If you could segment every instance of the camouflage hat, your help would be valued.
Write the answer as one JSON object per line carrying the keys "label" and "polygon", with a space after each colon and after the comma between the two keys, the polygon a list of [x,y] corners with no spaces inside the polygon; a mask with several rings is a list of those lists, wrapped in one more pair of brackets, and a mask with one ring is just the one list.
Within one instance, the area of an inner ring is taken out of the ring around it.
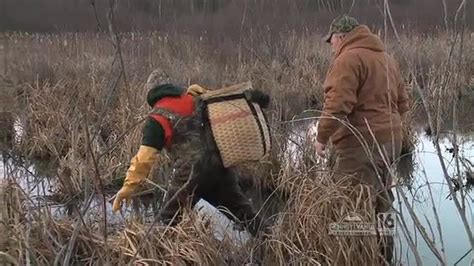
{"label": "camouflage hat", "polygon": [[147,80],[146,85],[145,84],[147,90],[150,90],[157,86],[161,84],[170,83],[171,83],[171,79],[170,78],[166,72],[160,68],[157,68],[152,71],[152,73],[148,76]]}
{"label": "camouflage hat", "polygon": [[328,42],[329,43],[331,38],[334,33],[346,33],[351,31],[359,25],[358,21],[356,19],[346,15],[344,15],[335,19],[334,19],[330,26],[330,28],[328,34],[324,37],[324,41]]}

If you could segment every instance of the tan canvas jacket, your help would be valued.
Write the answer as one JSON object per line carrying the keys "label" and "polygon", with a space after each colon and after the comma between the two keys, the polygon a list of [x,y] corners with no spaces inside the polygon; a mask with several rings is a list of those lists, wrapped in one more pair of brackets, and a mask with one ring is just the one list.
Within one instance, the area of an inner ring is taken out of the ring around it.
{"label": "tan canvas jacket", "polygon": [[[386,52],[383,44],[379,37],[371,33],[366,26],[362,25],[349,32],[328,71],[324,85],[325,95],[323,114],[319,123],[317,140],[325,145],[330,139],[337,149],[348,147],[356,147],[360,145],[358,137],[352,131],[358,131],[367,142],[371,143],[373,138],[370,132],[371,130],[379,143],[391,142],[393,136],[395,140],[401,141],[401,115],[408,110],[408,96],[396,61]],[[349,126],[336,119],[345,121]]]}

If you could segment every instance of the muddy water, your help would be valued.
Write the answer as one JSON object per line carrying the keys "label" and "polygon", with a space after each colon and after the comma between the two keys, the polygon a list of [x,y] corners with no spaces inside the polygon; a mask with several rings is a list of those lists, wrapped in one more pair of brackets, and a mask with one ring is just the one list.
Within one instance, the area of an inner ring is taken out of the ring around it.
{"label": "muddy water", "polygon": [[[32,200],[25,203],[25,208],[38,210],[39,208],[55,219],[61,219],[66,218],[79,212],[83,213],[83,218],[86,224],[99,223],[103,223],[104,203],[104,196],[98,195],[83,196],[82,199],[87,198],[87,200],[76,200],[72,202],[65,202],[61,199],[53,192],[56,182],[49,177],[54,175],[54,170],[56,166],[44,161],[36,161],[30,162],[16,156],[8,151],[8,146],[19,142],[23,136],[23,126],[18,118],[10,123],[11,126],[2,132],[8,134],[9,144],[1,146],[2,142],[0,140],[0,193],[4,192],[1,185],[5,183],[14,184],[15,187],[21,190],[21,194],[25,195]],[[250,238],[250,234],[243,230],[213,206],[204,200],[199,200],[194,207],[198,216],[213,228],[213,233],[217,240],[229,239],[236,245],[244,245]],[[119,228],[125,224],[126,218],[138,213],[140,218],[145,222],[154,223],[156,210],[150,207],[149,200],[144,200],[134,201],[132,208],[123,208],[123,212],[117,213],[112,213],[113,194],[105,195],[105,210],[108,228]]]}
{"label": "muddy water", "polygon": [[[13,175],[21,178],[15,178],[16,185],[20,187],[23,194],[28,195],[31,200],[25,207],[35,209],[40,205],[42,209],[46,210],[47,214],[56,219],[61,219],[67,217],[77,211],[84,213],[83,217],[86,224],[98,223],[102,223],[103,211],[103,197],[98,195],[92,195],[86,202],[75,202],[71,204],[57,203],[52,196],[51,190],[54,186],[54,182],[46,177],[35,177],[34,172],[37,172],[33,165],[22,169],[15,169]],[[213,229],[213,233],[217,240],[229,239],[236,245],[243,245],[250,239],[250,235],[245,231],[240,230],[238,226],[221,212],[204,200],[200,200],[195,204],[194,209],[199,217],[210,225]],[[123,209],[120,214],[112,212],[112,195],[107,195],[105,207],[108,228],[119,228],[125,224],[125,217],[129,217],[135,213],[140,213],[140,217],[144,219],[144,222],[152,223],[154,219],[153,211],[148,208],[144,208],[145,204],[137,204],[132,208]],[[0,162],[0,181],[8,181],[12,176],[12,170],[15,166],[14,159],[8,159]],[[5,177],[7,172],[10,178]]]}

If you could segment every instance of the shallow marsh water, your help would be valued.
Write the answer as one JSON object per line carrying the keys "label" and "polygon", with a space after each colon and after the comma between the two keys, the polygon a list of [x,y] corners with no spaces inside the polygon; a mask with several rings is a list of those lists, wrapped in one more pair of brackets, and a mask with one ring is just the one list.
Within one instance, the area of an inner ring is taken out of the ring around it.
{"label": "shallow marsh water", "polygon": [[[414,154],[415,171],[412,176],[414,180],[410,190],[404,188],[410,200],[413,204],[413,207],[423,226],[429,230],[429,222],[433,227],[433,234],[438,247],[440,247],[440,239],[433,210],[433,205],[430,198],[429,189],[425,184],[429,181],[432,191],[434,204],[439,216],[447,263],[451,266],[458,262],[458,265],[469,265],[474,255],[471,251],[464,259],[460,260],[470,249],[469,239],[454,203],[449,197],[449,189],[443,174],[440,162],[434,146],[430,139],[426,137],[421,137]],[[415,229],[413,221],[409,216],[406,207],[402,204],[402,210],[406,218],[407,224],[416,240],[418,250],[422,260],[427,265],[436,265],[437,261],[420,235]],[[460,150],[463,154],[463,157],[474,162],[474,142],[472,136],[463,136],[464,140],[460,145]],[[443,157],[451,174],[455,172],[454,160],[451,153],[446,150],[453,146],[446,138],[440,143],[443,150]],[[402,256],[402,260],[412,265],[415,263],[413,255],[409,249],[406,240],[401,235],[401,250],[398,251]],[[466,209],[468,221],[472,229],[474,224],[473,203],[472,198],[473,194],[471,189],[470,196],[472,197],[466,201]],[[394,204],[398,204],[399,199],[397,198]]]}
{"label": "shallow marsh water", "polygon": [[[450,196],[449,188],[444,176],[439,157],[431,137],[427,136],[425,131],[426,125],[422,123],[415,126],[417,138],[416,146],[410,156],[405,156],[399,166],[398,174],[400,178],[399,183],[402,183],[402,191],[406,195],[423,227],[428,231],[432,230],[430,236],[435,241],[437,248],[441,250],[439,231],[436,226],[436,221],[433,209],[435,207],[438,213],[441,227],[441,232],[443,239],[447,265],[471,265],[471,261],[474,257],[474,252],[470,252],[470,246],[468,237],[459,214]],[[410,216],[406,206],[393,190],[395,196],[394,207],[399,211],[403,212],[408,229],[414,240],[423,263],[427,265],[437,265],[438,262],[416,228],[413,220]],[[466,123],[458,136],[458,142],[460,157],[471,163],[470,169],[463,168],[462,171],[473,171],[474,153],[474,132],[471,128],[473,123]],[[397,255],[403,265],[416,265],[415,258],[409,247],[406,239],[399,229],[401,225],[397,223],[396,237]],[[450,176],[454,176],[456,171],[454,158],[452,152],[453,144],[451,139],[452,135],[448,132],[445,137],[441,139],[440,145],[444,162],[447,166]],[[315,131],[311,123],[305,122],[296,127],[296,134],[292,137],[293,141],[301,144],[305,142],[306,132]],[[473,187],[467,192],[466,209],[466,215],[472,231],[474,224]],[[289,146],[290,153],[287,158],[296,159],[301,146],[291,142]],[[434,207],[431,200],[429,189],[432,191]]]}

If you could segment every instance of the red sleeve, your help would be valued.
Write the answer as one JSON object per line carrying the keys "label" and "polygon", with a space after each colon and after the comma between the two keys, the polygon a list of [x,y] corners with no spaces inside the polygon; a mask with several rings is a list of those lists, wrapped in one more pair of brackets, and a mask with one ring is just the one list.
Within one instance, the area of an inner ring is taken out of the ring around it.
{"label": "red sleeve", "polygon": [[[184,94],[178,97],[166,97],[160,100],[155,103],[154,108],[162,108],[181,116],[185,117],[193,115],[194,111],[194,100],[192,96],[187,94]],[[171,122],[167,118],[162,116],[158,114],[151,114],[150,116],[161,125],[164,131],[165,139],[165,146],[168,147],[172,144],[173,134],[173,126]]]}

